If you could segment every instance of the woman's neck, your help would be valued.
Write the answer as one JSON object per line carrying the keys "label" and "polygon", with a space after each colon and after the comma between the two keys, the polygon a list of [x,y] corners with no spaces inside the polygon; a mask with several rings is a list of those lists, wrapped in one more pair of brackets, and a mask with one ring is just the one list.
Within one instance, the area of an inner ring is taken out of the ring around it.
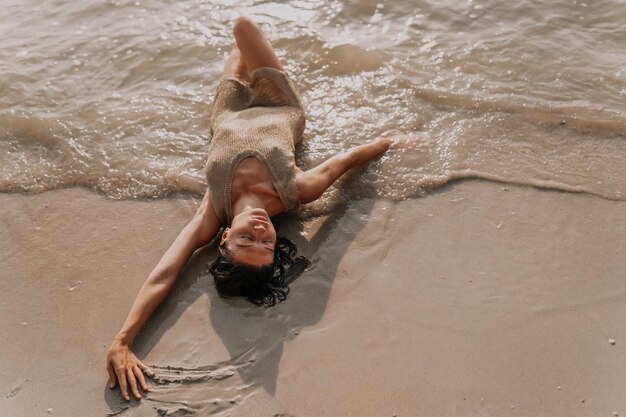
{"label": "woman's neck", "polygon": [[261,196],[257,194],[253,193],[241,193],[238,197],[233,203],[232,207],[233,211],[233,216],[237,215],[244,211],[256,208],[261,208],[269,212],[268,202]]}
{"label": "woman's neck", "polygon": [[285,210],[283,203],[277,195],[271,194],[249,192],[239,194],[232,202],[233,217],[240,213],[249,209],[260,208],[264,209],[270,217],[272,217],[281,213]]}

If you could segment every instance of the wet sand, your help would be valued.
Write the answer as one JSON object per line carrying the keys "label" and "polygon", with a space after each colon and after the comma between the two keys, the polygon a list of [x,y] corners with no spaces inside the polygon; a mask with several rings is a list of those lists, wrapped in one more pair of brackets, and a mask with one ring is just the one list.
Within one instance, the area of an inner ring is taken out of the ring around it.
{"label": "wet sand", "polygon": [[56,190],[34,195],[0,194],[2,208],[0,290],[0,330],[4,340],[0,349],[0,414],[10,416],[56,415],[61,416],[113,415],[353,416],[487,416],[502,415],[531,416],[626,415],[626,278],[626,204],[591,196],[469,180],[444,187],[426,197],[399,202],[368,199],[350,203],[327,217],[305,220],[285,217],[279,226],[315,264],[292,285],[289,300],[272,309],[257,308],[243,301],[217,299],[205,267],[215,250],[209,247],[196,253],[169,297],[152,318],[136,341],[136,351],[158,374],[143,402],[122,402],[117,391],[110,391],[104,366],[107,347],[118,330],[148,272],[195,210],[197,200],[112,201],[83,189]]}

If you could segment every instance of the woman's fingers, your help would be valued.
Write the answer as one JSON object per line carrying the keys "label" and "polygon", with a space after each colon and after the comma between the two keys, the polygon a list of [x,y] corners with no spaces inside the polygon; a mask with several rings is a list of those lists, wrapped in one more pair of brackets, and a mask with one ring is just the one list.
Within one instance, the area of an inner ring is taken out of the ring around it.
{"label": "woman's fingers", "polygon": [[115,386],[117,382],[117,380],[115,372],[113,366],[111,362],[110,361],[107,365],[107,369],[110,379],[110,387],[112,390]]}
{"label": "woman's fingers", "polygon": [[141,396],[139,393],[137,386],[137,382],[132,368],[128,368],[126,371],[127,381],[128,379],[128,384],[130,385],[131,391],[134,396],[137,400],[141,400]]}
{"label": "woman's fingers", "polygon": [[130,394],[139,401],[142,398],[138,388],[139,385],[146,393],[149,389],[143,374],[145,372],[150,375],[154,375],[150,369],[137,359],[131,350],[127,347],[122,347],[119,349],[112,349],[108,355],[107,370],[111,381],[110,386],[112,388],[119,386],[122,397],[126,402],[130,400]]}
{"label": "woman's fingers", "polygon": [[119,383],[121,393],[124,400],[129,401],[130,399],[128,393],[127,386],[126,373],[126,369],[123,367],[119,367],[121,368],[116,369],[117,374],[117,378]]}
{"label": "woman's fingers", "polygon": [[137,365],[141,371],[147,375],[152,378],[155,376],[154,372],[148,367],[142,363],[142,362],[137,359]]}
{"label": "woman's fingers", "polygon": [[143,390],[143,391],[147,392],[148,391],[148,387],[145,380],[142,370],[137,366],[133,367],[133,372],[140,385]]}
{"label": "woman's fingers", "polygon": [[381,137],[383,138],[379,138],[378,140],[382,147],[382,150],[387,150],[391,145],[394,139],[393,137]]}

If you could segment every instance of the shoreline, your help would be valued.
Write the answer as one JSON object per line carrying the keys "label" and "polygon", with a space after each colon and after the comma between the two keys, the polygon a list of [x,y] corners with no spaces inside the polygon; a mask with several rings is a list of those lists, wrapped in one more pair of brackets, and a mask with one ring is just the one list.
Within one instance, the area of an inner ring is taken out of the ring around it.
{"label": "shoreline", "polygon": [[[184,271],[170,295],[144,328],[134,345],[137,355],[157,367],[158,383],[150,383],[152,391],[142,402],[124,403],[107,385],[105,362],[107,347],[122,323],[140,286],[169,244],[194,213],[198,203],[192,196],[150,200],[112,200],[83,188],[60,189],[32,195],[0,194],[4,215],[2,231],[1,330],[10,340],[0,349],[1,386],[0,409],[11,415],[104,415],[128,408],[119,415],[136,416],[189,412],[201,415],[346,415],[554,415],[626,413],[626,402],[622,394],[626,384],[621,365],[626,359],[626,344],[619,338],[626,330],[626,260],[626,203],[591,196],[479,181],[463,181],[450,184],[424,197],[398,202],[368,199],[351,202],[328,216],[303,220],[283,218],[278,229],[298,243],[301,252],[313,259],[313,267],[292,284],[289,299],[275,308],[259,309],[241,300],[219,300],[206,273],[206,263],[215,254],[212,247],[198,252]],[[349,398],[369,398],[373,401],[353,401]]]}

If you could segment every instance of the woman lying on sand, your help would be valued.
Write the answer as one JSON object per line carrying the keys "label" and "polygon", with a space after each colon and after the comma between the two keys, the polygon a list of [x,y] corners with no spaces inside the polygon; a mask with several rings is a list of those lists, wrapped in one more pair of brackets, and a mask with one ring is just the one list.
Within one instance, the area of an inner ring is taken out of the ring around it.
{"label": "woman lying on sand", "polygon": [[315,200],[344,173],[354,167],[366,163],[389,149],[391,138],[382,138],[334,156],[318,166],[305,172],[295,166],[294,147],[301,139],[305,124],[304,113],[297,94],[270,44],[257,24],[247,18],[239,18],[234,25],[235,44],[226,62],[222,80],[218,88],[210,121],[211,137],[207,167],[208,187],[197,213],[183,229],[155,267],[140,290],[126,320],[108,351],[107,366],[112,388],[119,384],[123,399],[129,400],[128,387],[136,399],[142,398],[137,387],[148,390],[143,373],[154,375],[131,351],[133,341],[139,330],[170,290],[180,271],[195,251],[215,238],[222,226],[228,226],[221,235],[218,258],[209,266],[220,296],[243,296],[258,305],[268,306],[285,299],[288,290],[286,280],[296,261],[296,246],[287,239],[278,238],[270,217]]}

